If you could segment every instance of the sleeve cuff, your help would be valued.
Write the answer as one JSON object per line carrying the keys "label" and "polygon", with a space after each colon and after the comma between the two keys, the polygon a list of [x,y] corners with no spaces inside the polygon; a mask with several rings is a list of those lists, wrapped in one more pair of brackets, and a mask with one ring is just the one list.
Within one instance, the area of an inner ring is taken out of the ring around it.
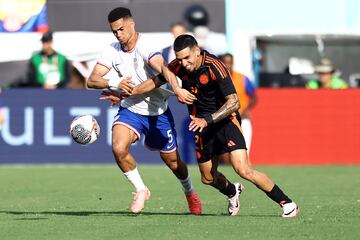
{"label": "sleeve cuff", "polygon": [[208,125],[210,125],[214,122],[212,117],[211,114],[209,114],[204,117],[204,118]]}
{"label": "sleeve cuff", "polygon": [[158,78],[161,82],[166,83],[167,81],[163,75],[161,74],[157,75]]}

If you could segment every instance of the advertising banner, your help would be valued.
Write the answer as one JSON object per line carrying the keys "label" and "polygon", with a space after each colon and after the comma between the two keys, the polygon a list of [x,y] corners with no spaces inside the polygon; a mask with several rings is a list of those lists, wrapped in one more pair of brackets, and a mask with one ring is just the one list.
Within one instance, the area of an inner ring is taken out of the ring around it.
{"label": "advertising banner", "polygon": [[[51,91],[39,89],[12,89],[3,92],[1,96],[3,104],[3,110],[5,117],[5,122],[0,133],[0,163],[114,163],[111,147],[111,131],[113,119],[117,112],[117,107],[109,108],[109,102],[99,100],[100,95],[100,91],[90,90],[55,90]],[[90,145],[84,146],[78,144],[73,141],[69,133],[70,124],[74,117],[86,114],[92,114],[97,120],[101,129],[100,138],[94,143]],[[193,141],[191,134],[184,134],[188,139],[183,139],[183,134],[179,133],[183,130],[184,121],[187,119],[187,110],[185,106],[177,103],[176,97],[171,97],[170,100],[178,134],[178,141],[180,145],[185,145],[182,149],[184,155],[184,159],[188,162],[195,162],[195,156],[194,149],[191,145]],[[131,152],[139,162],[148,163],[162,163],[161,159],[158,152],[152,152],[143,146],[142,140],[133,144]]]}
{"label": "advertising banner", "polygon": [[[253,133],[250,157],[251,162],[256,165],[311,165],[334,164],[360,164],[360,89],[334,90],[277,89],[258,89],[257,93],[258,97],[257,105],[252,112]],[[13,89],[4,91],[1,95],[2,109],[6,119],[0,134],[0,163],[114,163],[111,148],[111,130],[113,118],[117,112],[117,107],[109,108],[109,102],[99,100],[100,91],[90,90],[56,90]],[[169,105],[174,116],[177,134],[178,145],[182,158],[189,163],[196,164],[195,151],[192,133],[188,131],[189,119],[186,107],[178,103],[176,97],[170,97]],[[91,114],[98,120],[101,129],[100,138],[93,144],[86,146],[79,145],[72,140],[69,133],[70,124],[73,118],[84,114]],[[144,147],[142,139],[132,145],[131,152],[139,163],[163,164],[158,152],[153,152]]]}

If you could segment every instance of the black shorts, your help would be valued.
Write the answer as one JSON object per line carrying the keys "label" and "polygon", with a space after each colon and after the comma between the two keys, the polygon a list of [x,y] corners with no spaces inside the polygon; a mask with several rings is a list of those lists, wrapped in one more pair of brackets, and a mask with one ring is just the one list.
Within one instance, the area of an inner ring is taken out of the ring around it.
{"label": "black shorts", "polygon": [[240,129],[240,122],[235,118],[231,120],[227,120],[224,122],[220,122],[209,127],[205,129],[202,133],[198,132],[195,133],[196,153],[198,163],[203,163],[213,159],[213,156],[232,151],[239,149],[247,149],[244,138]]}

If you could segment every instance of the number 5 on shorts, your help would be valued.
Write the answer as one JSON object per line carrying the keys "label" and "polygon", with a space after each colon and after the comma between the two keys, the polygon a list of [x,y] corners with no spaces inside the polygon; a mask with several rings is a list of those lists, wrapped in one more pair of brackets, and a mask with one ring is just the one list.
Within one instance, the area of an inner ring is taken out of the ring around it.
{"label": "number 5 on shorts", "polygon": [[169,139],[168,143],[169,141],[169,143],[173,142],[173,137],[172,130],[171,129],[167,131],[167,135]]}

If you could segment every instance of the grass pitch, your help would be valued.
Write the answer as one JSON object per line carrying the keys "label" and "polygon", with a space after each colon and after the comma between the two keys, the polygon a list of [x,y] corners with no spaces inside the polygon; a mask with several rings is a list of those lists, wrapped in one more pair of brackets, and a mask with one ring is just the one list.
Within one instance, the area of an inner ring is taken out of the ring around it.
{"label": "grass pitch", "polygon": [[[297,202],[301,209],[300,215],[294,219],[282,219],[280,208],[249,182],[242,181],[246,188],[241,197],[241,214],[233,218],[227,215],[227,203],[225,197],[212,188],[201,184],[197,167],[191,167],[190,172],[195,186],[203,202],[203,216],[193,216],[188,214],[186,201],[179,183],[168,169],[162,166],[139,166],[140,171],[152,194],[142,214],[136,215],[130,214],[127,210],[132,200],[131,187],[115,165],[83,166],[32,166],[26,167],[0,166],[0,239],[115,239],[182,239],[252,239],[360,239],[360,166],[283,167],[257,167],[270,175],[281,188],[293,199]],[[229,166],[221,166],[220,170],[232,181],[240,180]]]}

